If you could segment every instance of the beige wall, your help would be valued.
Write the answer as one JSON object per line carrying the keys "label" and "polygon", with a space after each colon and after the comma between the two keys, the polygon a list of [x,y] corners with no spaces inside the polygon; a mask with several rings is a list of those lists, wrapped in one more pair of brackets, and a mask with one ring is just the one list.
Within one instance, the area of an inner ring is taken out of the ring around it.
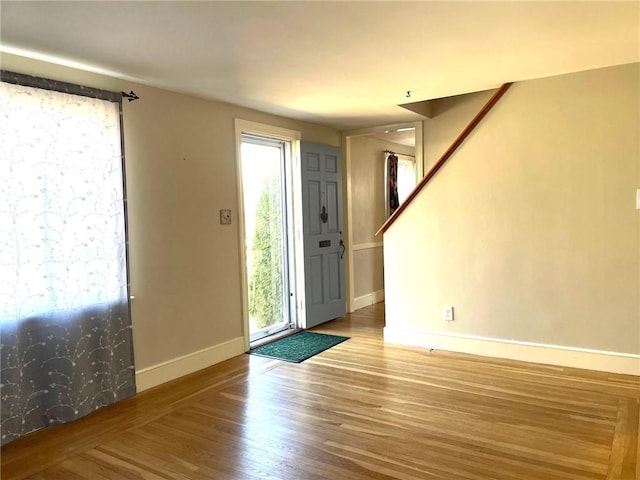
{"label": "beige wall", "polygon": [[[385,235],[385,262],[387,325],[402,330],[484,337],[634,354],[640,353],[640,212],[635,209],[635,195],[640,183],[639,64],[628,65],[518,83],[513,86],[447,164]],[[449,101],[436,118],[425,122],[426,162],[428,166],[444,150],[477,111],[489,92]],[[454,304],[456,321],[447,323],[440,319],[443,304]]]}
{"label": "beige wall", "polygon": [[423,145],[425,169],[426,172],[435,164],[476,114],[480,110],[493,94],[493,90],[434,100],[432,104],[432,110],[433,118],[423,121],[423,135],[426,140]]}
{"label": "beige wall", "polygon": [[[131,303],[136,366],[138,370],[219,345],[242,336],[241,293],[236,181],[234,131],[234,117],[302,131],[302,140],[341,146],[341,135],[333,129],[274,116],[217,102],[171,92],[101,75],[93,74],[3,53],[1,60],[4,69],[116,91],[133,89],[142,99],[132,103],[124,102],[124,121],[130,251],[131,291],[137,298]],[[220,208],[232,208],[233,224],[225,227],[219,224]]]}
{"label": "beige wall", "polygon": [[[353,136],[351,140],[351,165],[349,173],[351,180],[352,243],[356,249],[353,253],[354,275],[354,283],[353,287],[354,297],[358,297],[384,290],[382,238],[374,236],[386,219],[385,212],[384,157],[383,150],[388,150],[409,155],[414,155],[415,148],[381,140],[370,136]],[[358,249],[358,246],[369,245],[368,248]],[[374,243],[379,245],[374,247]]]}

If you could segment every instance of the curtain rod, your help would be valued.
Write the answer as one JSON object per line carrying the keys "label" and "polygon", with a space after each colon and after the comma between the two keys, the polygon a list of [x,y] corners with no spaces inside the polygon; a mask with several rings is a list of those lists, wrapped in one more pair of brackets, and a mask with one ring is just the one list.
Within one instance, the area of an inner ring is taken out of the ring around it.
{"label": "curtain rod", "polygon": [[121,93],[122,97],[127,98],[129,102],[140,99],[140,97],[131,90],[129,93],[127,93],[123,91]]}
{"label": "curtain rod", "polygon": [[20,85],[33,88],[37,88],[71,94],[113,102],[120,103],[122,98],[126,98],[130,102],[141,98],[131,90],[129,93],[123,91],[117,92],[60,81],[0,69],[0,81],[12,84]]}
{"label": "curtain rod", "polygon": [[386,153],[396,155],[400,155],[404,156],[411,157],[415,158],[415,155],[414,155],[399,153],[389,150],[384,150],[383,153]]}

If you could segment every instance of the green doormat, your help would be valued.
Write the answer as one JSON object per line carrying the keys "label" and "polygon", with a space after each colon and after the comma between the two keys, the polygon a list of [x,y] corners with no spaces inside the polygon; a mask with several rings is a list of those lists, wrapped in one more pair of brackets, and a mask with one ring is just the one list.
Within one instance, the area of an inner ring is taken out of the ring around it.
{"label": "green doormat", "polygon": [[250,350],[250,354],[262,356],[295,363],[299,363],[350,338],[348,337],[316,333],[305,331],[292,335],[254,349]]}

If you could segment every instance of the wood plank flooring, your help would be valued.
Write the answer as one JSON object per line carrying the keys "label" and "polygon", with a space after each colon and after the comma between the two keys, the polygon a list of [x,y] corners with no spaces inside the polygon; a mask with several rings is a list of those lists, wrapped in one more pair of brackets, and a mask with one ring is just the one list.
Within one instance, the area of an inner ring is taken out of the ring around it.
{"label": "wood plank flooring", "polygon": [[36,432],[1,449],[2,479],[136,479],[155,480],[178,479],[386,480],[390,479],[549,480],[638,480],[640,378],[532,364],[383,344],[384,305],[376,304],[319,327],[315,331],[351,336],[351,339],[298,365],[245,354],[139,395],[73,423]]}

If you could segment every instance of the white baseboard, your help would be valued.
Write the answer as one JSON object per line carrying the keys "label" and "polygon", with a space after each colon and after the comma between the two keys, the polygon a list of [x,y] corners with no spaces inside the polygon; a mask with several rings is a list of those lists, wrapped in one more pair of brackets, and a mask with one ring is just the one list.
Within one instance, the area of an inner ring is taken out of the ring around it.
{"label": "white baseboard", "polygon": [[216,364],[245,352],[245,342],[244,337],[238,337],[229,341],[200,350],[174,359],[136,371],[136,381],[137,391],[140,392],[180,377],[208,367]]}
{"label": "white baseboard", "polygon": [[375,292],[374,292],[357,297],[354,298],[351,307],[351,311],[354,311],[358,309],[362,308],[384,301],[384,290],[380,290]]}
{"label": "white baseboard", "polygon": [[385,327],[384,332],[384,342],[425,347],[429,348],[530,362],[632,375],[640,376],[640,355],[587,349],[546,344],[540,344],[492,338],[436,332]]}

